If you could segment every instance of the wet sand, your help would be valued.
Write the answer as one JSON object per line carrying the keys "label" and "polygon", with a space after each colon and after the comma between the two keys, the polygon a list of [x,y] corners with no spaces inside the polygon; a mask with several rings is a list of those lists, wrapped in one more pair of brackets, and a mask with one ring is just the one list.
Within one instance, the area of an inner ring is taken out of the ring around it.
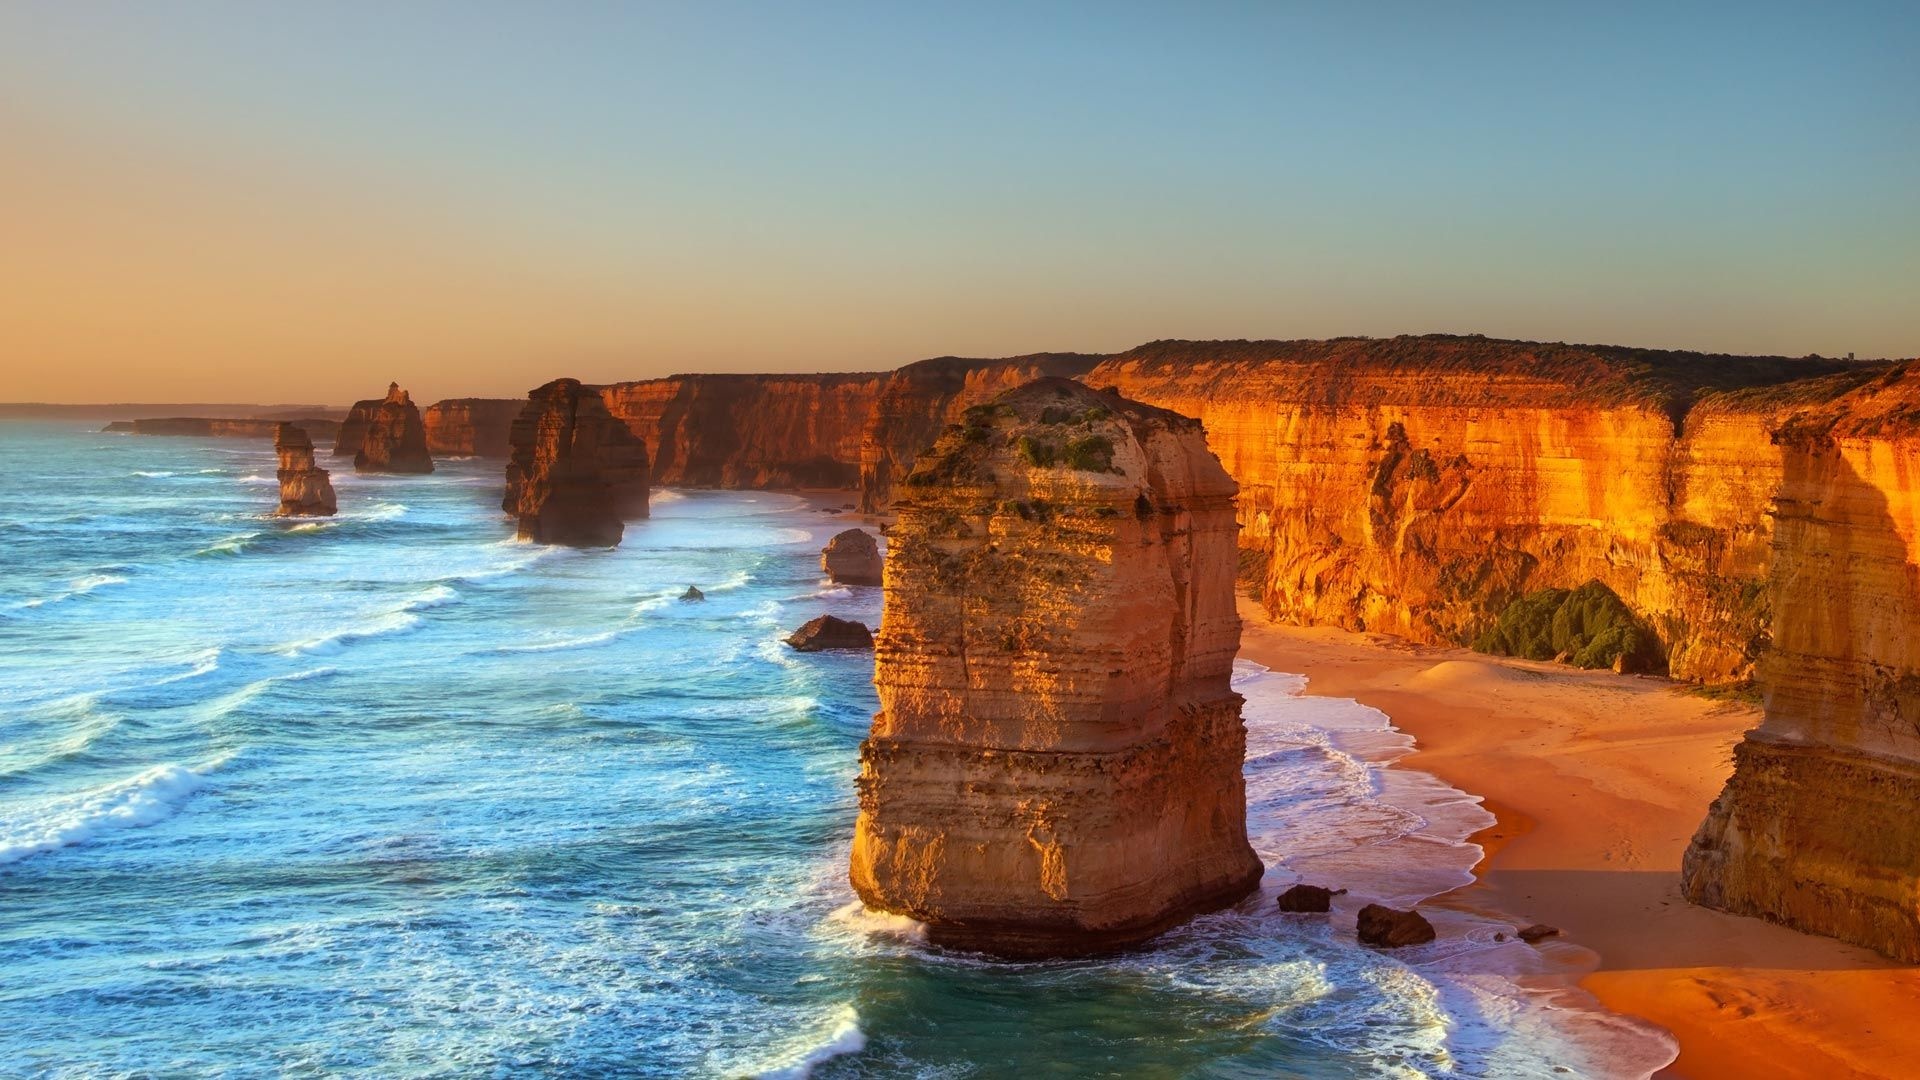
{"label": "wet sand", "polygon": [[1913,1076],[1920,1067],[1920,972],[1850,945],[1688,905],[1678,892],[1678,868],[1687,843],[1731,769],[1730,748],[1759,718],[1758,708],[1691,695],[1669,681],[1486,657],[1465,650],[1414,646],[1384,636],[1269,625],[1256,607],[1243,601],[1243,656],[1275,669],[1309,676],[1308,693],[1353,698],[1386,712],[1420,747],[1403,762],[1484,798],[1500,822],[1476,838],[1488,851],[1476,884],[1434,902],[1496,911],[1565,931],[1549,945],[1592,969],[1579,982],[1610,1008],[1658,1023],[1679,1038],[1680,1058],[1660,1076],[1694,1078]]}

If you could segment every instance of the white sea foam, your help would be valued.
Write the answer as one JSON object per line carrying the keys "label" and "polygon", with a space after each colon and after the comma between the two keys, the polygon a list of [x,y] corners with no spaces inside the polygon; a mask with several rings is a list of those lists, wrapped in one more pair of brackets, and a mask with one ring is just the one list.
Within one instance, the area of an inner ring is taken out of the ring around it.
{"label": "white sea foam", "polygon": [[460,597],[457,591],[445,584],[439,584],[409,599],[403,606],[404,610],[417,611],[446,606],[459,601]]}
{"label": "white sea foam", "polygon": [[401,610],[386,613],[371,620],[362,626],[341,629],[312,638],[286,644],[278,650],[282,655],[329,655],[352,643],[372,638],[408,632],[424,624],[422,618],[411,611]]}
{"label": "white sea foam", "polygon": [[831,1014],[821,1026],[821,1034],[812,1037],[806,1042],[783,1053],[772,1062],[759,1068],[755,1073],[759,1080],[807,1080],[818,1066],[834,1058],[860,1052],[866,1046],[866,1037],[860,1026],[858,1012],[850,1005],[842,1005]]}
{"label": "white sea foam", "polygon": [[245,484],[278,484],[278,477],[271,477],[255,473],[253,474],[248,474],[238,478],[238,482]]}
{"label": "white sea foam", "polygon": [[589,648],[610,643],[620,637],[624,628],[616,628],[599,633],[580,637],[530,643],[498,646],[492,651],[502,653],[562,651],[572,649]]}
{"label": "white sea foam", "polygon": [[853,596],[853,591],[851,587],[842,585],[833,585],[827,581],[823,580],[821,588],[813,592],[798,595],[788,598],[793,601],[802,601],[820,599],[844,599]]}
{"label": "white sea foam", "polygon": [[261,534],[257,532],[244,532],[230,535],[200,550],[197,555],[236,555],[256,541]]}
{"label": "white sea foam", "polygon": [[93,574],[70,580],[67,591],[44,597],[31,598],[14,605],[19,608],[36,608],[84,596],[98,589],[109,586],[128,583],[127,577],[111,574]]}
{"label": "white sea foam", "polygon": [[153,471],[139,470],[135,470],[133,475],[145,478],[162,478],[174,476],[175,472],[157,470]]}
{"label": "white sea foam", "polygon": [[8,815],[0,824],[0,865],[82,843],[115,830],[152,825],[171,815],[204,781],[201,773],[175,764],[157,765],[127,779],[66,797],[53,799]]}

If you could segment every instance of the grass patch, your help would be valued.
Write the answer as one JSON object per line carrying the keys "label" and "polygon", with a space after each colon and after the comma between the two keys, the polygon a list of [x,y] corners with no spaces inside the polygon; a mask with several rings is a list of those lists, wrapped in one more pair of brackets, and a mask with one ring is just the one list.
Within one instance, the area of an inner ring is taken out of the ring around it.
{"label": "grass patch", "polygon": [[1530,593],[1514,601],[1501,614],[1493,627],[1475,639],[1471,646],[1479,652],[1548,661],[1561,660],[1579,668],[1616,668],[1628,673],[1664,673],[1668,667],[1658,637],[1614,592],[1596,580],[1571,590],[1549,588]]}

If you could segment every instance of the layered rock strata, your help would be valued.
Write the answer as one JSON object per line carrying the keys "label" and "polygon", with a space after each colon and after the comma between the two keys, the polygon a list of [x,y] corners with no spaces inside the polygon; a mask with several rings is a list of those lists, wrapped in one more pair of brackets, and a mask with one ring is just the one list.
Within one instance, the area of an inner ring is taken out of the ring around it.
{"label": "layered rock strata", "polygon": [[1833,403],[1796,414],[1778,432],[1785,475],[1773,503],[1772,647],[1761,667],[1766,720],[1736,748],[1734,773],[1693,840],[1683,864],[1683,889],[1692,901],[1855,942],[1901,960],[1920,963],[1920,489],[1920,365],[1901,367]]}
{"label": "layered rock strata", "polygon": [[278,516],[331,516],[337,512],[337,499],[327,471],[316,466],[314,454],[314,445],[308,432],[296,424],[283,422],[278,425],[275,441],[280,500],[277,512]]}
{"label": "layered rock strata", "polygon": [[420,413],[407,391],[392,383],[384,399],[369,399],[356,403],[341,426],[334,450],[336,456],[352,452],[356,471],[419,474],[432,473],[433,466]]}
{"label": "layered rock strata", "polygon": [[882,583],[884,563],[876,538],[865,530],[856,528],[846,530],[833,536],[822,552],[821,567],[833,583],[857,585],[878,585]]}
{"label": "layered rock strata", "polygon": [[509,456],[511,449],[510,437],[512,424],[525,404],[524,399],[461,398],[436,401],[421,412],[427,448],[430,454],[441,458],[465,456],[503,458]]}
{"label": "layered rock strata", "polygon": [[1061,379],[1043,379],[968,413],[903,480],[875,660],[881,709],[861,750],[860,805],[849,878],[866,906],[919,919],[937,944],[1014,956],[1072,955],[1135,944],[1199,912],[1233,903],[1257,886],[1263,868],[1247,843],[1242,765],[1246,737],[1229,677],[1240,634],[1233,593],[1235,485],[1209,451],[1198,422]]}
{"label": "layered rock strata", "polygon": [[1768,614],[1765,590],[1771,523],[1763,512],[1783,472],[1771,432],[1803,393],[1817,397],[1837,393],[1872,371],[1844,361],[1722,356],[1437,336],[1288,342],[1159,342],[1110,358],[1083,376],[1086,382],[1203,419],[1212,448],[1241,486],[1239,510],[1249,587],[1276,620],[1398,634],[1418,641],[1465,644],[1492,625],[1506,607],[1531,592],[1601,582],[1652,626],[1674,676],[1708,683],[1744,680],[1766,645]]}
{"label": "layered rock strata", "polygon": [[503,509],[516,519],[519,537],[541,543],[585,547],[617,546],[624,533],[624,521],[648,517],[650,488],[648,462],[644,445],[619,421],[609,414],[599,393],[573,379],[558,379],[533,390],[513,425]]}

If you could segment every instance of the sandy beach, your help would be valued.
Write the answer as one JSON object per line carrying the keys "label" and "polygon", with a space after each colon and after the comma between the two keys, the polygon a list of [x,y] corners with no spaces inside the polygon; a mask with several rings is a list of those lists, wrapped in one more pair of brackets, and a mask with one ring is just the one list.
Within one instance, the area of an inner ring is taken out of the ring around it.
{"label": "sandy beach", "polygon": [[1556,941],[1591,950],[1593,957],[1566,950],[1589,970],[1579,981],[1610,1008],[1658,1023],[1679,1038],[1680,1059],[1661,1076],[1693,1078],[1912,1076],[1919,1058],[1920,972],[1850,945],[1688,905],[1678,894],[1678,872],[1684,848],[1731,768],[1730,749],[1760,715],[1752,705],[1710,700],[1662,679],[1589,672],[1327,629],[1273,626],[1255,606],[1243,601],[1243,657],[1309,678],[1308,693],[1352,698],[1385,711],[1420,747],[1402,764],[1429,771],[1485,800],[1500,822],[1476,838],[1488,851],[1476,884],[1430,903],[1500,911],[1523,923],[1540,921],[1565,931]]}

